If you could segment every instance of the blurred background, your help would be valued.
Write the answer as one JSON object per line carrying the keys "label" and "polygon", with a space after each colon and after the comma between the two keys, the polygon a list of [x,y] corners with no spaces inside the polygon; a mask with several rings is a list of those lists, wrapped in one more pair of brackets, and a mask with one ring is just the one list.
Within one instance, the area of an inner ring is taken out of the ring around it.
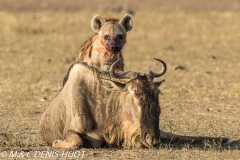
{"label": "blurred background", "polygon": [[[240,0],[150,0],[146,1],[130,0],[91,0],[0,0],[0,138],[0,148],[16,149],[27,148],[38,149],[45,145],[41,140],[38,134],[38,126],[40,117],[52,100],[60,92],[60,84],[68,68],[74,62],[80,47],[86,40],[94,34],[90,26],[90,22],[94,15],[99,14],[104,17],[111,15],[120,19],[127,13],[131,14],[134,20],[134,27],[128,34],[127,42],[123,52],[125,59],[126,70],[138,71],[143,73],[149,69],[156,71],[160,69],[158,63],[153,61],[153,57],[162,59],[167,63],[168,71],[163,77],[166,81],[161,87],[160,103],[162,108],[161,121],[160,127],[165,130],[184,135],[202,135],[230,137],[232,141],[229,145],[213,148],[217,150],[222,147],[240,148],[240,122],[239,118],[240,112],[239,100],[240,96],[240,9]],[[228,152],[214,153],[225,157],[221,159],[239,159],[239,152],[235,154]],[[192,156],[197,155],[194,159],[207,154],[211,156],[212,152],[202,154],[199,152],[191,152]],[[175,159],[179,156],[179,152],[175,152]],[[150,150],[149,153],[154,156],[155,152]]]}
{"label": "blurred background", "polygon": [[22,1],[16,0],[1,0],[0,5],[0,10],[11,11],[32,11],[34,12],[46,10],[60,11],[58,10],[74,12],[82,10],[89,10],[93,12],[102,12],[111,11],[118,12],[123,11],[127,12],[147,11],[151,11],[155,10],[160,11],[166,11],[170,12],[174,11],[193,12],[218,11],[218,12],[235,11],[239,11],[240,7],[239,0],[214,0],[210,1],[206,0],[180,0],[182,1],[174,0],[170,0],[166,1],[162,0],[150,0],[146,2],[140,2],[137,0],[121,0],[117,1],[111,0],[95,0],[91,1],[83,0],[70,0],[66,1],[62,0],[20,0]]}

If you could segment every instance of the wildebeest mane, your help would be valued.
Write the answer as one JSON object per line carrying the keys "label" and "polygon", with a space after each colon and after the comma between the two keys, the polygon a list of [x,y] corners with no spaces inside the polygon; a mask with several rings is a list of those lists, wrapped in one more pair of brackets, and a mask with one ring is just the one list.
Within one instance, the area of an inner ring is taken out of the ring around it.
{"label": "wildebeest mane", "polygon": [[96,73],[97,71],[97,70],[93,68],[95,67],[90,66],[85,62],[76,61],[78,62],[74,62],[69,68],[67,72],[62,81],[62,88],[63,88],[67,81],[68,81],[70,72],[74,65],[77,64],[81,64],[81,65],[86,67],[90,69],[95,71]]}
{"label": "wildebeest mane", "polygon": [[109,73],[105,71],[100,71],[99,72],[99,69],[87,64],[87,62],[76,61],[78,62],[74,62],[69,68],[67,72],[62,81],[61,87],[63,88],[68,80],[69,79],[69,75],[71,70],[75,64],[79,64],[87,68],[93,72],[94,74],[98,75],[99,73],[100,72],[101,72],[102,76],[104,76],[109,77]]}
{"label": "wildebeest mane", "polygon": [[69,68],[62,81],[61,87],[63,88],[67,81],[68,80],[70,71],[76,62],[72,64]]}

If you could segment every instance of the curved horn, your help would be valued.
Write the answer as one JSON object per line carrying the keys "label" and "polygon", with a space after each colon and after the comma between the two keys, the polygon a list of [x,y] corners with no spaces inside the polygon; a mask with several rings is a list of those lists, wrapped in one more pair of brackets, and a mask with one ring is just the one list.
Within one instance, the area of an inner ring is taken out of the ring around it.
{"label": "curved horn", "polygon": [[116,66],[121,60],[119,59],[117,60],[111,65],[110,70],[110,76],[115,78],[119,78],[117,74],[116,76],[115,70]]}
{"label": "curved horn", "polygon": [[165,62],[162,60],[156,58],[152,58],[158,61],[162,64],[162,70],[158,73],[154,73],[153,71],[149,70],[148,69],[147,74],[149,74],[151,77],[156,78],[154,77],[159,77],[165,74],[166,70],[167,70],[167,66]]}
{"label": "curved horn", "polygon": [[130,72],[132,71],[124,72],[115,73],[115,69],[117,65],[121,60],[118,60],[116,61],[112,64],[108,73],[109,73],[110,76],[107,76],[106,73],[108,72],[103,73],[101,73],[99,74],[99,78],[106,79],[104,80],[109,80],[114,82],[118,82],[119,83],[124,84],[131,81],[132,80],[134,79],[139,75],[135,72]]}

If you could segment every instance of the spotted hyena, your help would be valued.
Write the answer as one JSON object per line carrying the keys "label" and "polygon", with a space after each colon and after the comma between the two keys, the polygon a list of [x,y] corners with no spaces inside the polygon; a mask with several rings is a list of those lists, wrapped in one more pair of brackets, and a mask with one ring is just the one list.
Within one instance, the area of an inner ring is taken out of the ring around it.
{"label": "spotted hyena", "polygon": [[127,14],[123,17],[123,18],[119,20],[115,18],[103,18],[99,15],[94,16],[92,20],[91,25],[92,28],[96,33],[83,44],[80,49],[76,61],[81,61],[86,62],[89,64],[104,70],[109,70],[110,66],[117,60],[121,59],[121,63],[117,66],[116,70],[124,70],[124,67],[122,51],[123,47],[126,42],[127,32],[131,30],[133,27],[133,20],[131,16]]}

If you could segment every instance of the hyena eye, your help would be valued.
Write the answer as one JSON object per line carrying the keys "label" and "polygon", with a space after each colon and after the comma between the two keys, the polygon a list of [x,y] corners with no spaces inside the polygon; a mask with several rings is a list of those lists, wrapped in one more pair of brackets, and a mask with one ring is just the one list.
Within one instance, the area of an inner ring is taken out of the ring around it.
{"label": "hyena eye", "polygon": [[108,35],[104,35],[104,39],[106,40],[109,40],[110,38],[110,36]]}
{"label": "hyena eye", "polygon": [[122,34],[118,34],[119,39],[123,39],[123,35]]}

